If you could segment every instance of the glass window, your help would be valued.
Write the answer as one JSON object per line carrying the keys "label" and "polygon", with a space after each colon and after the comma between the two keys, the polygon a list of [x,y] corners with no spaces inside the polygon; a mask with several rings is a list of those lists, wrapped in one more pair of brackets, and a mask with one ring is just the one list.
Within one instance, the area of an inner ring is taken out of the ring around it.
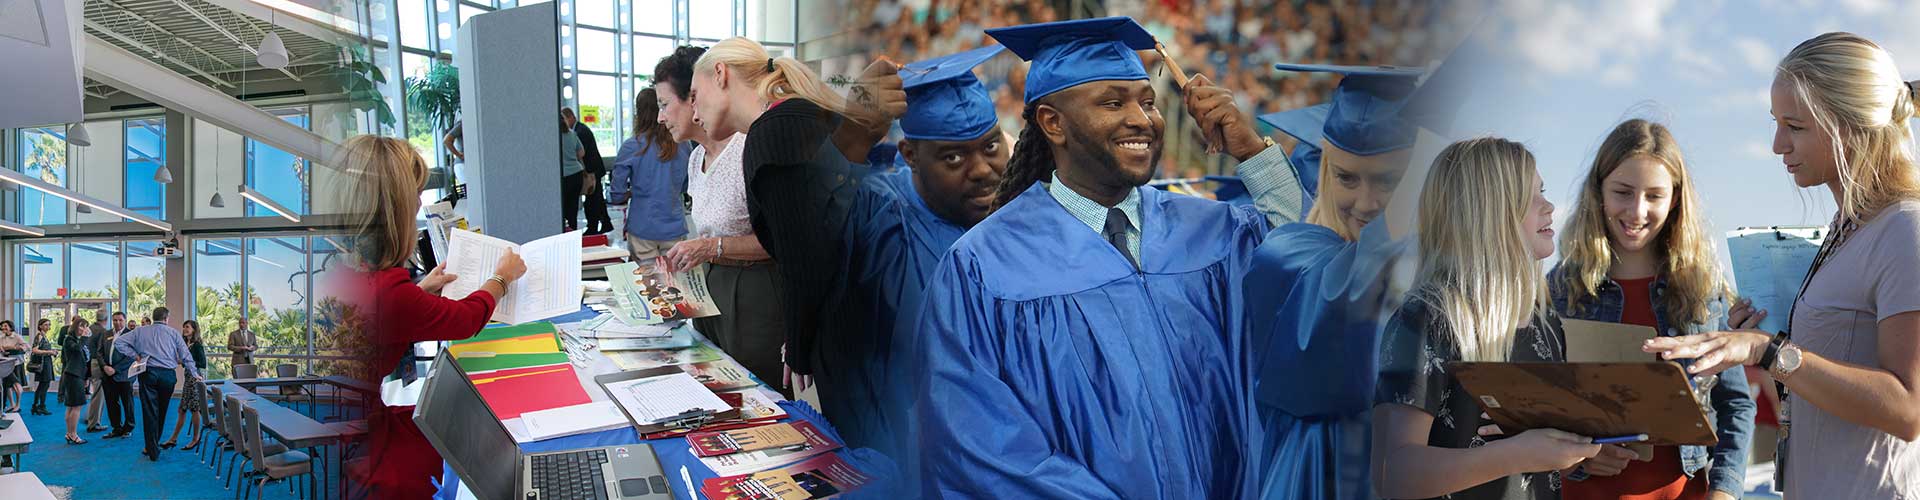
{"label": "glass window", "polygon": [[69,298],[118,298],[120,285],[119,272],[121,250],[118,242],[94,242],[90,243],[74,243],[69,246],[71,263]]}
{"label": "glass window", "polygon": [[[247,139],[246,183],[267,198],[298,214],[306,214],[308,201],[307,182],[310,163],[303,159],[267,145]],[[309,127],[309,116],[305,108],[288,108],[268,111],[284,120],[302,128]],[[264,206],[246,200],[248,208],[247,215],[253,217],[275,217],[279,215]]]}
{"label": "glass window", "polygon": [[[20,129],[19,163],[21,171],[27,175],[58,186],[67,186],[67,156],[68,150],[64,137],[64,130],[58,127]],[[65,224],[67,220],[67,203],[64,199],[42,192],[37,189],[20,189],[20,222],[31,225],[46,225]]]}
{"label": "glass window", "polygon": [[164,281],[165,258],[156,256],[156,251],[160,245],[158,241],[130,241],[125,244],[124,256],[125,274],[125,289],[124,304],[128,310],[148,310],[165,305],[168,296]]}
{"label": "glass window", "polygon": [[246,267],[250,328],[259,336],[260,355],[306,355],[308,275],[304,236],[287,238],[249,238],[245,240],[249,250]]}
{"label": "glass window", "polygon": [[576,10],[574,16],[575,21],[581,24],[612,28],[616,27],[614,23],[616,19],[612,0],[574,0]]}
{"label": "glass window", "polygon": [[458,9],[459,13],[459,21],[461,26],[464,26],[471,17],[491,11],[481,7],[464,4],[459,5]]}
{"label": "glass window", "polygon": [[606,72],[610,73],[618,70],[618,49],[615,35],[610,32],[584,28],[576,31],[578,38],[576,45],[579,49],[578,68],[583,71]]}
{"label": "glass window", "polygon": [[[346,262],[342,236],[318,236],[310,238],[310,261],[316,270],[311,287],[315,296],[312,321],[313,340],[316,357],[341,357],[349,355],[347,342],[353,340],[358,334],[349,330],[365,319],[360,317],[361,312],[350,305],[352,297],[340,288],[352,285],[354,277]],[[315,361],[313,372],[324,375],[350,375],[352,367],[343,363],[323,359]]]}
{"label": "glass window", "polygon": [[125,208],[151,217],[165,219],[165,197],[166,185],[155,181],[157,170],[165,166],[166,148],[165,122],[163,117],[125,120],[124,199],[122,203]]}
{"label": "glass window", "polygon": [[788,44],[794,43],[793,1],[789,0],[746,0],[746,35],[758,41]]}
{"label": "glass window", "polygon": [[431,37],[428,26],[428,2],[424,0],[397,0],[398,19],[402,42],[406,46],[425,49],[430,47]]}
{"label": "glass window", "polygon": [[718,40],[734,36],[734,1],[691,1],[690,30],[692,37]]}
{"label": "glass window", "polygon": [[660,60],[670,56],[678,46],[673,39],[640,35],[635,35],[632,42],[634,58],[633,66],[635,74],[649,77]]}
{"label": "glass window", "polygon": [[581,119],[593,132],[602,154],[606,154],[617,150],[619,142],[615,138],[620,136],[617,130],[620,110],[616,77],[584,74],[579,76],[579,98]]}
{"label": "glass window", "polygon": [[[436,142],[432,124],[424,113],[417,113],[410,110],[405,115],[406,132],[409,143],[425,158],[436,158]],[[410,53],[402,54],[402,62],[405,78],[410,79],[424,78],[426,74],[431,68],[431,60],[425,55]]]}
{"label": "glass window", "polygon": [[[674,0],[631,0],[631,13],[633,21],[632,30],[635,32],[668,35],[674,35]],[[651,64],[643,66],[650,68]]]}
{"label": "glass window", "polygon": [[62,245],[57,243],[25,244],[19,246],[20,267],[19,280],[20,299],[57,298],[60,290],[65,287],[64,274],[66,260],[63,251]]}
{"label": "glass window", "polygon": [[[235,329],[247,294],[241,280],[240,240],[235,239],[220,240],[201,240],[194,243],[192,259],[194,296],[193,301],[194,317],[206,332],[219,332],[210,337],[210,345],[225,346],[225,333]],[[209,356],[210,370],[216,374],[225,374],[230,361],[224,356]],[[129,286],[129,296],[133,296],[133,288]],[[130,282],[134,273],[129,270]]]}

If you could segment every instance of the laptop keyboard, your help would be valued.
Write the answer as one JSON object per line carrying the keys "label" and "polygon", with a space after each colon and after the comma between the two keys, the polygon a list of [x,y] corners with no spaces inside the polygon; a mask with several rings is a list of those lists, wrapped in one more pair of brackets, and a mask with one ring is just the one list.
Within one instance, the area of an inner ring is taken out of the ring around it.
{"label": "laptop keyboard", "polygon": [[533,488],[538,491],[541,498],[552,499],[587,499],[608,500],[602,465],[608,462],[605,450],[584,450],[570,453],[539,455],[532,456]]}

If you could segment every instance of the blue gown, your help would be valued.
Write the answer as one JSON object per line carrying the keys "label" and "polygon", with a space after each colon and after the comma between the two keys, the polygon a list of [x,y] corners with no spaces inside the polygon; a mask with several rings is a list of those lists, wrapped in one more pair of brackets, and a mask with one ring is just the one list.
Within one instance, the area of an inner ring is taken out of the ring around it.
{"label": "blue gown", "polygon": [[1386,291],[1388,265],[1412,240],[1391,241],[1383,223],[1366,226],[1358,242],[1347,242],[1330,228],[1297,222],[1276,228],[1258,249],[1245,282],[1250,340],[1256,367],[1255,393],[1258,417],[1264,435],[1257,455],[1265,462],[1260,497],[1268,499],[1354,500],[1372,498],[1369,480],[1369,428],[1367,411],[1372,405],[1379,310]]}
{"label": "blue gown", "polygon": [[1250,397],[1251,362],[1243,331],[1241,285],[1248,261],[1269,226],[1264,217],[1248,208],[1141,187],[1141,271],[1137,271],[1105,239],[1070,214],[1038,182],[958,240],[927,286],[917,334],[921,337],[917,409],[924,491],[929,498],[1244,498],[1254,491],[1257,434]]}
{"label": "blue gown", "polygon": [[913,364],[905,362],[914,350],[915,337],[910,330],[919,312],[921,294],[938,261],[966,230],[932,213],[914,187],[911,168],[902,167],[862,179],[852,218],[850,245],[852,251],[849,300],[861,301],[864,307],[851,308],[865,315],[863,336],[840,332],[828,333],[840,339],[821,351],[823,357],[833,361],[820,364],[816,371],[822,387],[822,405],[850,447],[871,447],[895,459],[903,473],[896,484],[917,485],[917,451],[907,424],[912,402]]}

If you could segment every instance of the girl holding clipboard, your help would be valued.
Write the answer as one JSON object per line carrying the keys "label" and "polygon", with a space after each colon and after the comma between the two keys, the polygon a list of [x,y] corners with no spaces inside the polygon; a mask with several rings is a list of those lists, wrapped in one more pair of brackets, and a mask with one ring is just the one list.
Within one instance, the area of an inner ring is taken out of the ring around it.
{"label": "girl holding clipboard", "polygon": [[1532,154],[1517,143],[1493,137],[1456,142],[1440,153],[1426,179],[1419,205],[1419,272],[1406,301],[1388,322],[1380,344],[1379,373],[1372,412],[1372,473],[1376,493],[1383,498],[1430,498],[1528,500],[1560,500],[1562,483],[1559,472],[1595,455],[1602,449],[1589,438],[1554,429],[1536,429],[1492,440],[1481,431],[1487,423],[1476,401],[1445,368],[1452,361],[1565,361],[1564,339],[1558,319],[1549,306],[1545,281],[1537,262],[1553,255],[1552,204],[1546,200]]}

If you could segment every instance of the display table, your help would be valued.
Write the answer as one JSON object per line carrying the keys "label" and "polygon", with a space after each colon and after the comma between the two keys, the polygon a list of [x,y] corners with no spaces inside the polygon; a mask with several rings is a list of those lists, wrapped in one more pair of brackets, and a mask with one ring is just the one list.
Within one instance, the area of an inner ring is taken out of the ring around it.
{"label": "display table", "polygon": [[[642,441],[637,431],[630,427],[524,443],[519,446],[523,452],[540,452],[628,444],[638,442],[648,444],[656,454],[676,498],[682,500],[701,499],[698,490],[704,480],[718,476],[692,453],[686,439],[680,436]],[[873,478],[873,483],[837,498],[892,498],[891,491],[900,486],[891,483],[890,478],[898,477],[894,462],[879,452],[869,449],[852,449],[842,448],[834,452],[849,464]],[[779,405],[789,414],[782,422],[806,421],[811,423],[837,442],[845,442],[826,419],[805,402],[781,401]],[[466,497],[459,494],[459,479],[452,469],[443,465],[442,485],[435,498],[439,500],[455,500]],[[588,320],[598,315],[595,311],[583,308],[581,312],[548,319],[557,325]],[[591,381],[592,370],[580,370],[584,388],[598,400],[605,398],[602,390]],[[602,359],[592,365],[597,368],[612,366],[611,360]],[[698,342],[710,343],[703,336]]]}

